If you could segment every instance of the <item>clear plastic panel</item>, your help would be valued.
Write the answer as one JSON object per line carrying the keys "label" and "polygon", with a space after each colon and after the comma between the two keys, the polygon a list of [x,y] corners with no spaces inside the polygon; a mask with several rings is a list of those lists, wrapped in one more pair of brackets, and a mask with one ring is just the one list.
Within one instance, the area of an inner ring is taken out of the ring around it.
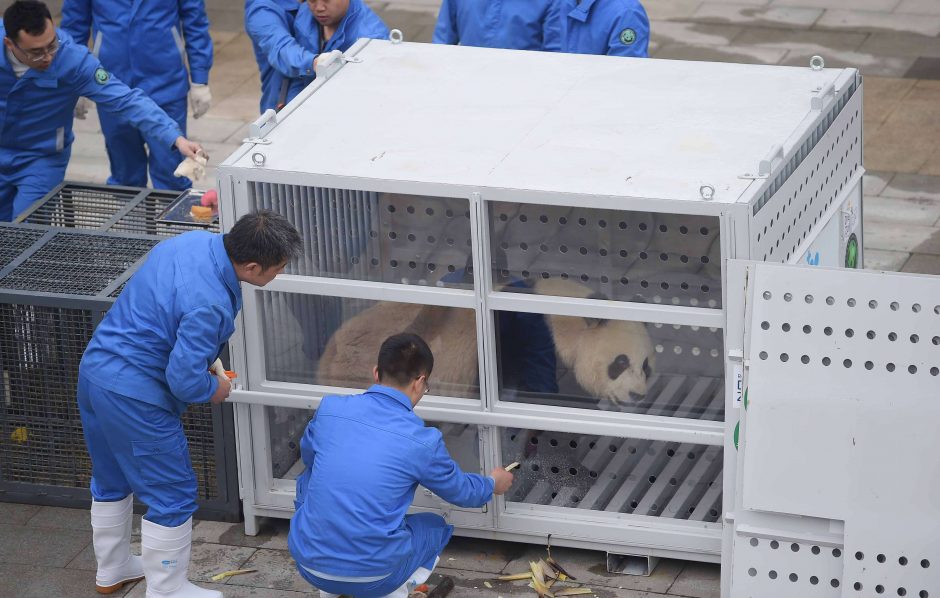
{"label": "clear plastic panel", "polygon": [[589,297],[614,300],[716,308],[721,306],[721,288],[719,223],[716,217],[505,203],[491,203],[489,210],[494,287],[499,290],[571,297]]}
{"label": "clear plastic panel", "polygon": [[270,440],[270,453],[273,478],[296,479],[302,472],[304,467],[301,460],[300,447],[301,440],[308,424],[314,415],[316,411],[293,408],[266,406],[265,410],[267,415]]}
{"label": "clear plastic panel", "polygon": [[724,416],[724,378],[722,333],[721,329],[514,312],[495,312],[500,399],[504,401],[720,421]]}
{"label": "clear plastic panel", "polygon": [[429,382],[434,395],[479,399],[475,311],[467,309],[278,292],[262,291],[260,295],[260,316],[264,340],[266,376],[268,380],[365,389],[373,384],[372,373],[381,343],[390,335],[406,331],[418,334],[429,343],[436,362]]}
{"label": "clear plastic panel", "polygon": [[303,238],[303,254],[286,268],[289,274],[330,277],[380,282],[465,288],[473,288],[469,200],[442,198],[251,182],[248,186],[252,209],[270,209],[285,216],[298,228]]}
{"label": "clear plastic panel", "polygon": [[502,460],[506,463],[520,461],[513,486],[505,497],[510,502],[689,520],[713,523],[719,521],[721,510],[722,472],[722,448],[684,443],[593,436],[545,431],[510,429],[501,430]]}

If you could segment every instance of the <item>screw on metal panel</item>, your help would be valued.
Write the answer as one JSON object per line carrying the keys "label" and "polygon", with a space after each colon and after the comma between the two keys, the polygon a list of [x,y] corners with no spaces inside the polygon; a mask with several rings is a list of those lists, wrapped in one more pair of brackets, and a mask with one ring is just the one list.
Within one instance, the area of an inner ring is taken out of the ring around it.
{"label": "screw on metal panel", "polygon": [[251,156],[251,160],[255,166],[260,167],[264,166],[266,161],[266,156],[261,152],[253,152]]}
{"label": "screw on metal panel", "polygon": [[392,29],[389,34],[389,39],[392,44],[400,44],[403,40],[403,34],[401,30],[397,29]]}
{"label": "screw on metal panel", "polygon": [[818,55],[814,55],[810,60],[810,68],[814,71],[821,71],[825,66],[824,58]]}
{"label": "screw on metal panel", "polygon": [[700,187],[700,194],[703,200],[708,201],[713,200],[715,193],[715,189],[713,186],[705,184]]}

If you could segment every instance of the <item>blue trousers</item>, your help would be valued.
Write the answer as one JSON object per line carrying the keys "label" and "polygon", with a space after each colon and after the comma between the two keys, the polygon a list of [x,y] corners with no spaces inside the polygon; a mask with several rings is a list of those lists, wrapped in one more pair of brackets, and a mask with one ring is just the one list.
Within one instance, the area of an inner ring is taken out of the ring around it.
{"label": "blue trousers", "polygon": [[419,567],[433,570],[435,561],[443,551],[453,534],[453,526],[446,523],[442,516],[431,513],[419,513],[405,516],[404,525],[411,530],[415,548],[413,553],[404,557],[400,566],[396,571],[380,581],[364,583],[341,582],[323,579],[312,574],[303,567],[298,565],[298,570],[302,577],[316,588],[330,593],[347,595],[356,598],[376,598],[388,595],[403,585]]}
{"label": "blue trousers", "polygon": [[197,508],[197,485],[180,417],[157,406],[103,389],[80,375],[77,396],[86,444],[92,461],[91,493],[95,500],[105,502],[119,501],[132,492],[149,508],[144,519],[166,527],[177,527],[190,518]]}
{"label": "blue trousers", "polygon": [[70,156],[71,146],[57,154],[38,156],[6,155],[13,150],[0,150],[0,222],[11,221],[63,181]]}
{"label": "blue trousers", "polygon": [[[184,190],[192,188],[192,182],[186,177],[174,177],[173,172],[184,158],[176,147],[164,147],[159,142],[147,138],[135,127],[119,117],[99,110],[99,119],[104,136],[112,174],[107,180],[107,184],[140,187],[147,187],[148,164],[152,187],[157,189]],[[187,102],[186,97],[160,106],[170,118],[177,122],[184,136],[186,135],[187,113]]]}

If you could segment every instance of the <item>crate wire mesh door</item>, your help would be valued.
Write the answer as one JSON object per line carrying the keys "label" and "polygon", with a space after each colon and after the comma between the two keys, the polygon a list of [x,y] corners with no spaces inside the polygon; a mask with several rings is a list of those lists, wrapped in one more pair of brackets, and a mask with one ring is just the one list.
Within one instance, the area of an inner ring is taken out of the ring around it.
{"label": "crate wire mesh door", "polygon": [[[145,254],[158,243],[160,238],[51,228],[21,224],[0,225],[0,321],[0,500],[77,506],[86,503],[91,465],[86,451],[75,395],[80,359],[95,329]],[[190,454],[197,477],[201,517],[237,519],[237,503],[226,472],[222,411],[209,405],[192,406],[183,417],[183,426],[189,440]]]}

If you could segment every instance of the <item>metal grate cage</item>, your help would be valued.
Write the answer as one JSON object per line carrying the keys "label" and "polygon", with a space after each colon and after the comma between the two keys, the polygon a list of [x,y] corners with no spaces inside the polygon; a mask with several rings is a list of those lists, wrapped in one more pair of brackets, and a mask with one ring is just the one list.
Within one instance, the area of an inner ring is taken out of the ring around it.
{"label": "metal grate cage", "polygon": [[103,231],[140,234],[161,237],[168,237],[194,230],[208,230],[219,232],[218,223],[206,224],[199,223],[187,224],[162,222],[157,219],[165,209],[187,192],[182,192],[68,182],[64,182],[28,209],[17,221],[25,223],[67,228],[93,229]]}
{"label": "metal grate cage", "polygon": [[[157,237],[60,229],[20,224],[1,224],[0,229],[0,383],[0,500],[74,506],[86,504],[91,471],[75,395],[80,361],[95,328],[125,286],[140,260],[161,240]],[[234,466],[231,410],[208,404],[192,405],[182,418],[196,477],[201,518],[236,520],[239,512]]]}

